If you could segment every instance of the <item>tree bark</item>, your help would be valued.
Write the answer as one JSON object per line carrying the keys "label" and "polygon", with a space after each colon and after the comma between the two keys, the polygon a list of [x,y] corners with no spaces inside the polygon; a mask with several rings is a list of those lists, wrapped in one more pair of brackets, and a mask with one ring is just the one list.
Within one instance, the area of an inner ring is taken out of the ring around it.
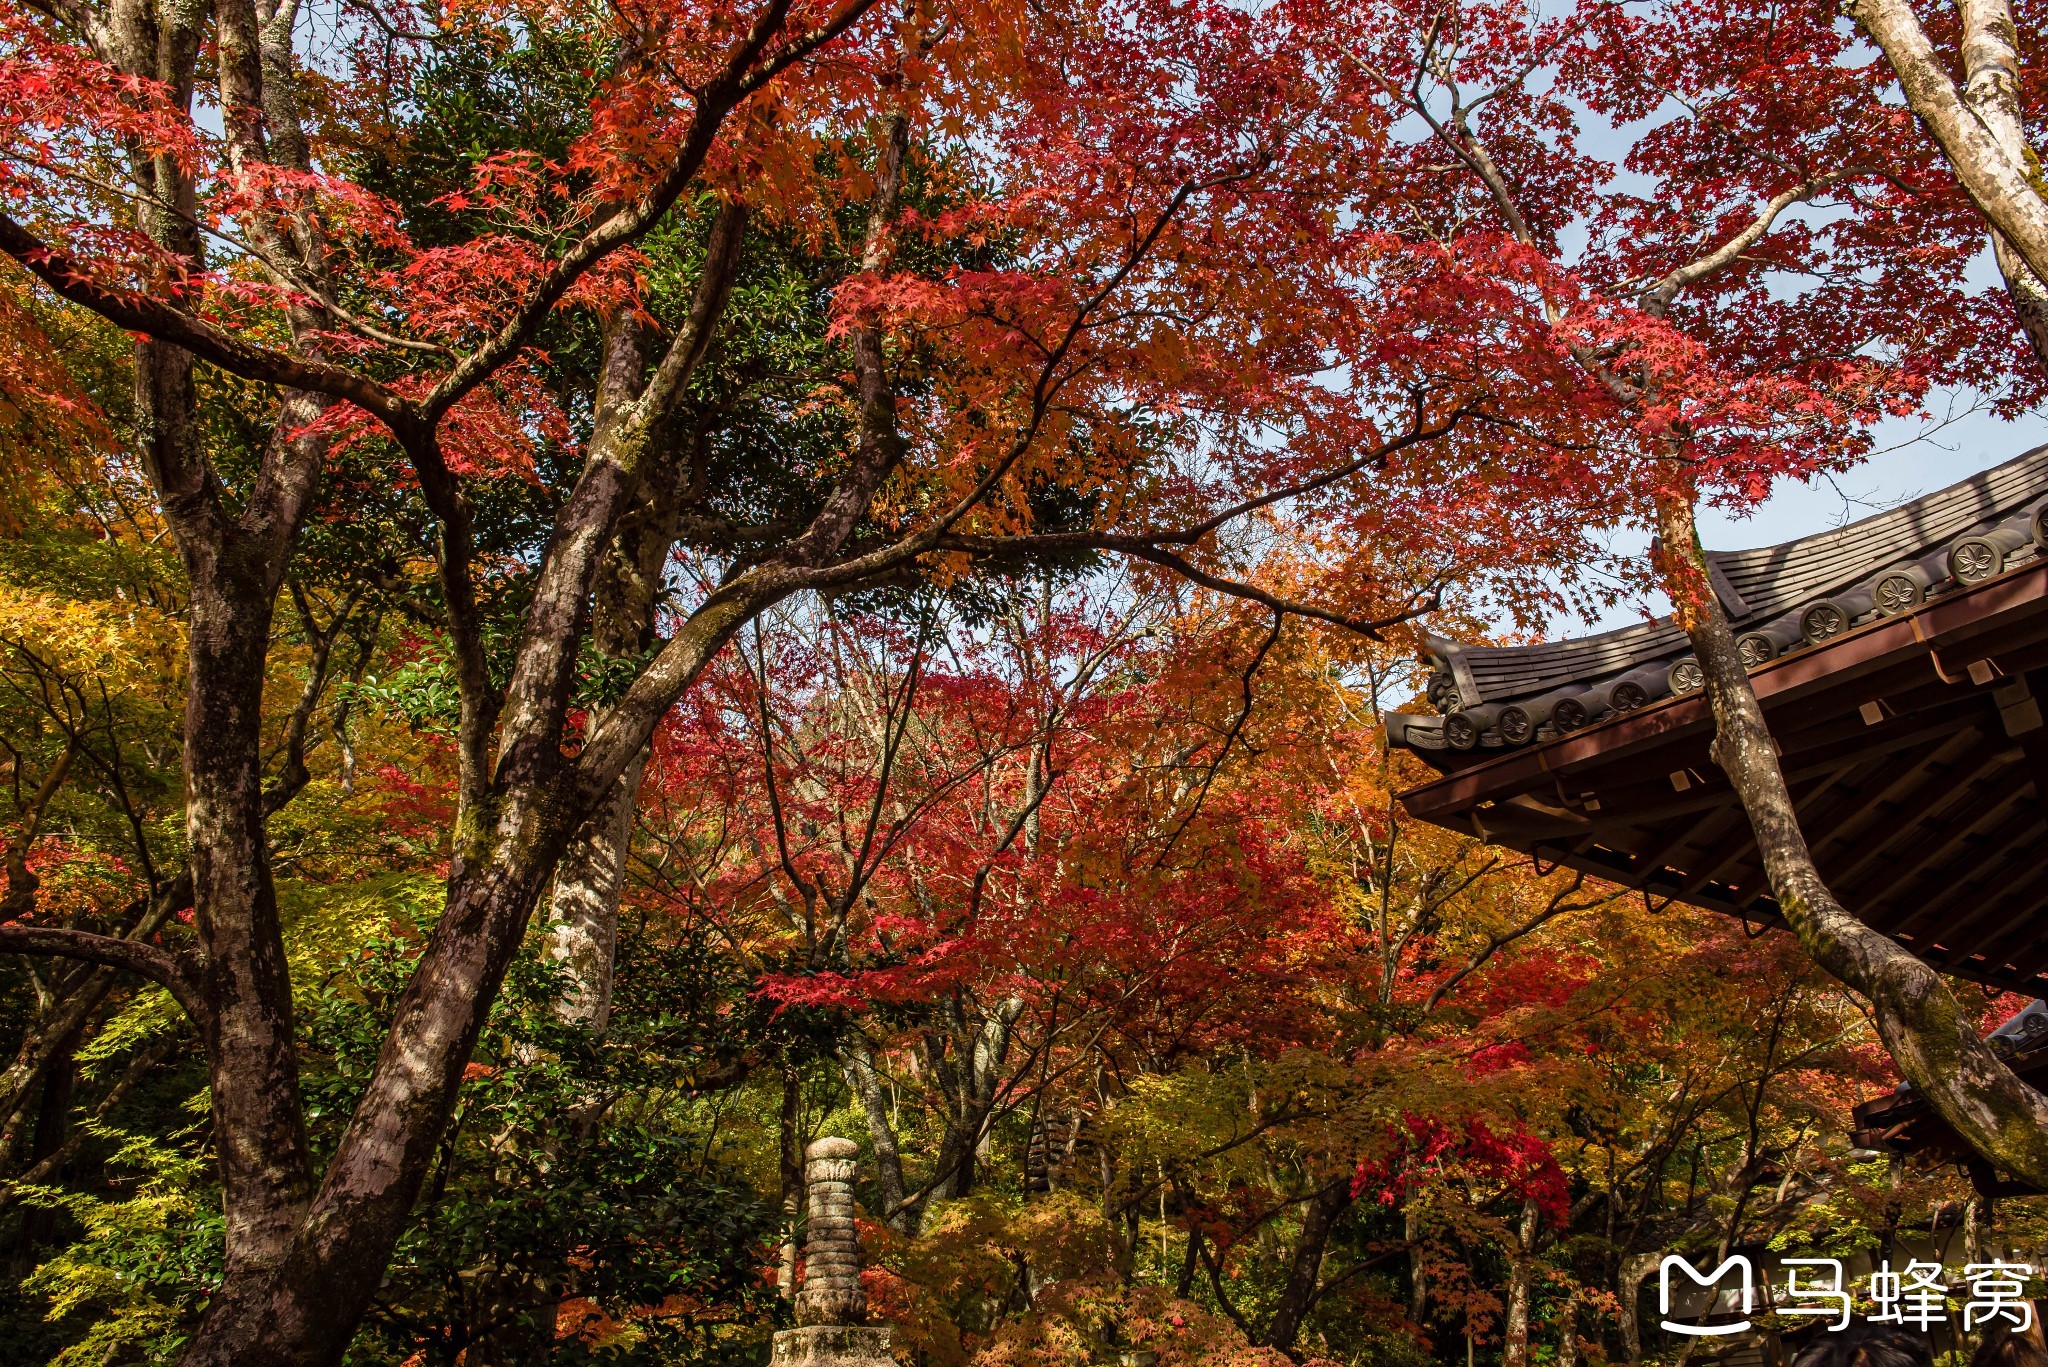
{"label": "tree bark", "polygon": [[1617,1313],[1618,1326],[1626,1360],[1632,1364],[1641,1363],[1644,1357],[1639,1312],[1642,1283],[1661,1262],[1662,1253],[1656,1252],[1623,1254],[1619,1260],[1616,1279]]}
{"label": "tree bark", "polygon": [[1689,498],[1666,492],[1656,502],[1666,580],[1679,620],[1700,660],[1717,732],[1710,754],[1728,777],[1750,820],[1772,891],[1785,920],[1814,961],[1870,1001],[1880,1034],[1901,1072],[1972,1149],[2018,1178],[2036,1185],[2048,1184],[2048,1099],[2021,1081],[1983,1040],[1941,976],[1911,952],[1864,924],[1837,902],[1819,875],[1797,818],[1766,721],[1738,656],[1727,617],[1710,589]]}
{"label": "tree bark", "polygon": [[[312,1168],[300,1103],[290,989],[267,844],[261,727],[264,683],[276,598],[326,456],[324,441],[307,431],[334,401],[325,396],[287,389],[239,510],[231,513],[201,440],[190,352],[159,341],[143,339],[134,349],[134,392],[141,461],[158,494],[189,584],[186,710],[182,735],[189,865],[198,948],[183,970],[209,1067],[213,1140],[223,1187],[226,1280],[216,1305],[234,1300],[233,1286],[277,1269],[312,1193]],[[123,70],[167,82],[185,108],[194,88],[205,6],[168,7],[154,14],[140,4],[118,10],[109,41]],[[222,0],[214,14],[223,118],[237,167],[261,155],[259,54],[253,11],[244,0]],[[194,265],[203,263],[193,182],[171,158],[137,159],[142,179],[156,181],[158,208],[146,226],[159,247]],[[300,333],[314,320],[295,304],[290,320]],[[324,263],[309,256],[303,263],[317,275]]]}
{"label": "tree bark", "polygon": [[1427,1309],[1428,1297],[1427,1281],[1421,1238],[1422,1223],[1420,1211],[1415,1204],[1416,1197],[1411,1195],[1409,1203],[1404,1210],[1404,1236],[1407,1246],[1406,1253],[1410,1277],[1408,1316],[1411,1323],[1420,1327]]}
{"label": "tree bark", "polygon": [[[2020,52],[2009,0],[1960,0],[1964,31],[1963,48],[1964,100],[2008,162],[2027,171],[2031,181],[2039,177],[2026,142],[2020,94]],[[1994,255],[2021,326],[2039,364],[2048,369],[2048,287],[1996,226],[1990,231]]]}
{"label": "tree bark", "polygon": [[199,998],[208,1005],[198,1023],[215,1085],[210,1090],[214,1140],[222,1176],[228,1281],[248,1267],[271,1267],[280,1260],[312,1192],[312,1163],[302,1118],[289,976],[272,877],[263,804],[261,706],[273,606],[281,580],[281,563],[244,563],[239,549],[182,538],[191,586],[188,708],[184,730],[187,819],[197,932],[203,949],[196,973]]}
{"label": "tree bark", "polygon": [[777,1288],[779,1297],[786,1301],[793,1300],[796,1292],[796,1268],[798,1252],[799,1217],[804,1205],[804,1173],[802,1136],[799,1130],[801,1090],[799,1072],[793,1067],[785,1067],[778,1130],[781,1204],[784,1220],[784,1236],[778,1257]]}
{"label": "tree bark", "polygon": [[1351,1175],[1345,1174],[1317,1189],[1307,1202],[1289,1273],[1264,1340],[1264,1346],[1285,1350],[1293,1349],[1303,1323],[1315,1301],[1320,1283],[1320,1272],[1328,1241],[1337,1219],[1354,1203]]}
{"label": "tree bark", "polygon": [[[1966,193],[2013,253],[2031,269],[2037,281],[2048,280],[2048,204],[2036,190],[2028,161],[2009,156],[2000,137],[1960,95],[1907,0],[1851,0],[1846,9],[1880,47],[1898,77],[1910,107],[1942,148]],[[1988,38],[1993,45],[2014,46],[2009,7],[1995,3],[1964,4],[1966,58]]]}
{"label": "tree bark", "polygon": [[946,1126],[938,1152],[934,1196],[938,1199],[961,1199],[972,1192],[979,1149],[983,1143],[1013,1038],[1014,1027],[1025,1005],[1020,998],[1009,998],[983,1019],[964,1013],[957,1002],[949,1003],[946,1042],[929,1051],[930,1070],[947,1096]]}
{"label": "tree bark", "polygon": [[851,1090],[861,1103],[868,1124],[881,1209],[877,1212],[886,1226],[899,1233],[915,1235],[921,1216],[921,1202],[915,1206],[908,1200],[901,1159],[887,1104],[868,1043],[857,1027],[849,1026],[840,1046],[841,1068]]}
{"label": "tree bark", "polygon": [[[643,747],[579,829],[557,867],[548,915],[548,954],[567,971],[568,985],[558,1009],[562,1019],[601,1034],[608,1026],[620,904],[640,783],[649,755]],[[597,568],[591,603],[591,642],[599,653],[614,660],[640,654],[652,643],[662,570],[675,536],[677,468],[673,444],[665,441],[649,452],[635,503],[622,517]],[[596,400],[596,428],[602,439],[615,439],[646,388],[650,330],[629,310],[623,310],[608,324]],[[701,291],[726,291],[744,227],[744,209],[734,206],[723,209]]]}
{"label": "tree bark", "polygon": [[[44,1073],[44,1083],[31,1139],[29,1162],[31,1168],[52,1158],[65,1146],[77,1074],[75,1055],[79,1035],[75,1031],[63,1040],[56,1056]],[[34,1250],[50,1241],[55,1229],[56,1210],[38,1205],[23,1214],[12,1259],[13,1280],[20,1281],[34,1269]]]}
{"label": "tree bark", "polygon": [[568,982],[556,1009],[560,1019],[600,1035],[609,1027],[619,913],[639,788],[649,754],[643,749],[630,763],[604,801],[578,831],[557,866],[549,911],[547,955],[564,969]]}
{"label": "tree bark", "polygon": [[1532,1263],[1540,1213],[1533,1198],[1524,1198],[1514,1246],[1510,1251],[1510,1275],[1504,1334],[1504,1367],[1528,1367]]}

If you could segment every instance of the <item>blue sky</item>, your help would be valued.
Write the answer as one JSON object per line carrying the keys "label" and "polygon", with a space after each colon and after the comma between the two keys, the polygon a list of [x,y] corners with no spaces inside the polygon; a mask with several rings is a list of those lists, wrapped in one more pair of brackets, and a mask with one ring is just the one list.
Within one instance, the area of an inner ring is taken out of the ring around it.
{"label": "blue sky", "polygon": [[1883,431],[1879,445],[1881,454],[1830,483],[1782,482],[1752,516],[1740,520],[1711,513],[1702,520],[1703,539],[1711,549],[1735,549],[1771,544],[1852,521],[1962,479],[2048,441],[2048,419],[2036,412],[2008,425],[1985,411],[1965,411],[1938,427],[1930,423],[1895,421]]}
{"label": "blue sky", "polygon": [[[1955,482],[2048,441],[2048,414],[2031,413],[2010,424],[1973,405],[1974,395],[1960,393],[1946,400],[1937,395],[1929,402],[1936,419],[1924,421],[1893,420],[1881,428],[1876,456],[1831,481],[1781,481],[1768,499],[1743,518],[1703,509],[1701,519],[1702,540],[1710,550],[1732,550],[1772,544],[1845,524]],[[1642,620],[1643,608],[1618,604],[1591,626],[1572,616],[1553,621],[1551,636],[1570,639]],[[1616,541],[1616,549],[1639,552],[1647,547],[1647,538]],[[1648,605],[1656,614],[1669,610],[1661,597]]]}

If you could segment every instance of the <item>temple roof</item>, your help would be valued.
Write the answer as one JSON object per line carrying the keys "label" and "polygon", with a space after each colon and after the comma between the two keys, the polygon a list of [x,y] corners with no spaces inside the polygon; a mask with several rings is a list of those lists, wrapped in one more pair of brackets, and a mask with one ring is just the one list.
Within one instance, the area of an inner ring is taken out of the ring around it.
{"label": "temple roof", "polygon": [[[2048,534],[2048,445],[1935,492],[1837,529],[1753,550],[1708,553],[1711,584],[1735,627],[1744,659],[1754,668],[1998,575],[2039,554]],[[1477,646],[1428,637],[1432,674],[1428,696],[1440,715],[1390,717],[1390,738],[1449,770],[1484,757],[1481,753],[1533,744],[1623,716],[1664,697],[1697,691],[1701,679],[1683,632],[1667,617],[1579,639],[1515,647]]]}

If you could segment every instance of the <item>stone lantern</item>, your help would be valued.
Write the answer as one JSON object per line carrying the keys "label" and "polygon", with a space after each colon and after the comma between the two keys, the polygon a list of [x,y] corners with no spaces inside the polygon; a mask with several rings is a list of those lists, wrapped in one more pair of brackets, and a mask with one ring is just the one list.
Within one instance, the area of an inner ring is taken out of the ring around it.
{"label": "stone lantern", "polygon": [[795,1299],[798,1327],[774,1334],[770,1367],[896,1367],[889,1350],[889,1328],[866,1325],[866,1303],[860,1280],[860,1262],[853,1193],[858,1145],[842,1137],[824,1137],[810,1144],[806,1151],[805,1180],[808,1210],[804,1277]]}

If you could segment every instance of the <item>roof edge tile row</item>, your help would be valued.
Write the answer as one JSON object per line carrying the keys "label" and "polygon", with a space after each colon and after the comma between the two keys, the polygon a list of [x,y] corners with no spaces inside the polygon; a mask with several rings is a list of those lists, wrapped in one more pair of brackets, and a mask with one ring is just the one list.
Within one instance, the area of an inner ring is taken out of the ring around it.
{"label": "roof edge tile row", "polygon": [[[1772,546],[1708,554],[1710,581],[1737,632],[1737,648],[1750,668],[1815,646],[1874,620],[1908,611],[1929,600],[1984,581],[2033,557],[2048,556],[2048,445],[1954,484],[1845,526]],[[1456,763],[1464,753],[1537,744],[1647,705],[1659,698],[1698,691],[1704,680],[1683,631],[1667,616],[1575,640],[1514,647],[1473,645],[1427,636],[1431,675],[1427,696],[1437,716],[1398,714],[1388,717],[1389,739],[1441,764]]]}

